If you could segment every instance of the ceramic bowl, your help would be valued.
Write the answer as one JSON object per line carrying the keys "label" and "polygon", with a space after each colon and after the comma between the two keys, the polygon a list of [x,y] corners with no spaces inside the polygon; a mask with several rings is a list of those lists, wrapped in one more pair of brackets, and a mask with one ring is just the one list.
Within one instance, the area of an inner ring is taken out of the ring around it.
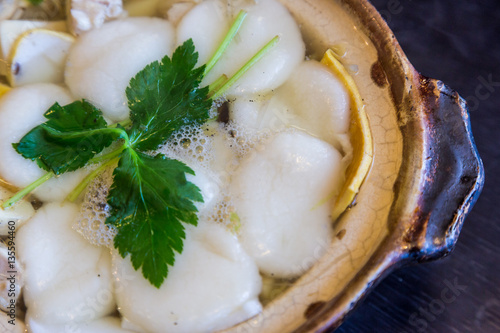
{"label": "ceramic bowl", "polygon": [[[333,45],[359,45],[351,54],[356,61],[355,78],[365,102],[374,141],[374,157],[372,167],[359,192],[355,203],[334,225],[336,237],[331,245],[318,243],[318,253],[326,251],[324,256],[285,292],[268,304],[260,315],[232,328],[227,332],[319,332],[330,331],[339,326],[346,316],[382,278],[403,265],[437,259],[449,254],[455,246],[464,220],[478,197],[484,183],[484,170],[473,140],[465,101],[454,91],[440,81],[422,76],[411,65],[391,31],[374,7],[367,0],[281,0],[299,22],[307,44],[308,54],[317,58]],[[363,57],[365,45],[376,54],[368,63]],[[344,40],[344,29],[358,32],[358,37]],[[338,15],[339,5],[345,15]],[[389,104],[391,108],[375,106]],[[370,78],[363,81],[361,75]]]}

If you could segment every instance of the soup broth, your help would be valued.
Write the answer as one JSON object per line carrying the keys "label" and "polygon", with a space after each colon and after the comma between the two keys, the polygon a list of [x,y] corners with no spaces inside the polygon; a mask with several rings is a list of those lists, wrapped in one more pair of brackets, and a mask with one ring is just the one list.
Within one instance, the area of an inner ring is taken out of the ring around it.
{"label": "soup broth", "polygon": [[[371,172],[375,177],[366,179],[363,187],[379,196],[380,204],[367,203],[362,191],[356,199],[357,204],[368,208],[347,213],[353,218],[332,219],[332,210],[339,197],[357,146],[351,131],[354,111],[352,87],[320,61],[329,47],[354,81],[370,118],[375,148],[382,157],[389,150],[401,150],[400,133],[385,130],[394,127],[393,108],[385,80],[372,78],[377,55],[369,39],[340,5],[330,1],[321,2],[323,11],[307,1],[244,0],[236,1],[211,0],[186,2],[128,0],[122,17],[92,25],[73,40],[64,64],[64,82],[31,83],[13,88],[0,99],[0,148],[7,159],[0,161],[0,176],[15,189],[25,187],[45,173],[34,162],[25,159],[12,148],[31,128],[45,121],[43,114],[56,101],[63,105],[75,100],[87,100],[100,110],[108,124],[128,124],[130,111],[125,92],[132,78],[148,64],[169,56],[188,39],[192,39],[199,56],[197,66],[208,63],[242,10],[246,16],[238,32],[213,68],[204,76],[200,86],[214,87],[220,78],[231,78],[274,37],[278,42],[243,75],[214,100],[209,121],[201,125],[184,126],[156,149],[147,152],[148,156],[162,155],[185,164],[195,172],[186,178],[200,190],[204,202],[196,202],[198,226],[184,224],[185,238],[182,251],[177,251],[174,264],[169,264],[168,275],[159,288],[152,285],[129,255],[120,254],[113,244],[120,229],[105,222],[113,212],[107,200],[114,180],[113,172],[118,162],[102,170],[92,165],[50,179],[34,191],[31,198],[42,202],[43,206],[34,212],[24,200],[10,208],[20,214],[0,218],[16,220],[17,259],[23,270],[19,283],[26,307],[19,307],[18,323],[25,322],[29,332],[64,332],[77,329],[83,332],[207,332],[234,328],[247,331],[290,331],[296,326],[302,315],[292,316],[285,328],[282,321],[272,319],[282,313],[303,313],[303,306],[319,299],[330,298],[343,288],[388,230],[382,221],[389,208],[383,205],[392,199],[392,187],[401,161],[374,161]],[[73,203],[65,200],[79,183],[90,179],[84,193]],[[327,272],[339,276],[336,285],[323,286],[318,277]],[[338,257],[338,266],[325,268],[324,256]],[[305,298],[296,304],[289,303],[289,295]],[[99,156],[106,156],[117,144],[109,147]],[[145,13],[154,17],[140,17]]]}

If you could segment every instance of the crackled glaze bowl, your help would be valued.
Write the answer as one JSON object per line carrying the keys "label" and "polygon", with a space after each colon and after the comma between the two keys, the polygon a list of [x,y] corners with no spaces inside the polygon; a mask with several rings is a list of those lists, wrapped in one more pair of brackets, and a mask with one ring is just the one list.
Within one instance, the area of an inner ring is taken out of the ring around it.
{"label": "crackled glaze bowl", "polygon": [[336,237],[331,244],[318,243],[318,253],[326,251],[316,264],[288,289],[268,304],[260,315],[232,328],[226,332],[316,332],[331,331],[340,325],[346,316],[382,278],[402,265],[436,259],[447,255],[454,248],[464,220],[480,194],[484,180],[484,170],[473,141],[466,102],[455,92],[440,81],[424,77],[417,72],[409,62],[391,31],[372,5],[366,0],[282,0],[299,23],[307,45],[307,53],[318,60],[327,48],[336,47],[338,52],[343,53],[364,101],[373,137],[374,158],[371,169],[352,205],[334,225]]}

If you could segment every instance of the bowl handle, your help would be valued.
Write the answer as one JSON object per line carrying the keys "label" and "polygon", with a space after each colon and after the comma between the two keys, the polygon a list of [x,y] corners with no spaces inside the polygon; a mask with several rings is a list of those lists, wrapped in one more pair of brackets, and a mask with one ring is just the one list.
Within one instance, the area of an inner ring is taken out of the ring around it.
{"label": "bowl handle", "polygon": [[424,165],[424,182],[418,207],[414,217],[418,219],[414,225],[423,226],[419,239],[413,252],[414,258],[420,261],[427,261],[445,256],[452,251],[456,243],[465,218],[478,198],[484,184],[484,169],[472,136],[468,110],[466,103],[458,94],[440,81],[427,78],[420,76],[420,89],[424,103],[424,122],[426,122]]}

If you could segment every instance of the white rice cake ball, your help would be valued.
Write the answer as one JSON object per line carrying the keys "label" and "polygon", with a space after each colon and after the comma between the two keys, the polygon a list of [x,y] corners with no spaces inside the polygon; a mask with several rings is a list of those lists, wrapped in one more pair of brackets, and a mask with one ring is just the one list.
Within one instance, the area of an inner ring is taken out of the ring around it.
{"label": "white rice cake ball", "polygon": [[207,0],[198,4],[185,15],[178,25],[177,30],[177,45],[181,45],[187,40],[191,38],[199,55],[198,64],[201,65],[208,62],[224,38],[228,30],[231,23],[226,11],[228,6],[219,0]]}
{"label": "white rice cake ball", "polygon": [[305,61],[299,65],[287,81],[276,92],[276,98],[280,100],[286,105],[287,109],[297,126],[314,135],[322,138],[326,141],[330,143],[334,141],[336,135],[348,133],[350,121],[350,99],[349,94],[346,88],[339,78],[335,75],[324,65],[316,61]]}
{"label": "white rice cake ball", "polygon": [[72,225],[78,211],[77,205],[67,203],[63,204],[51,203],[43,206],[17,233],[18,257],[25,269],[25,276],[24,299],[28,309],[26,314],[36,322],[54,325],[85,322],[109,315],[115,308],[112,285],[111,262],[108,249],[91,245],[82,236],[72,229]]}
{"label": "white rice cake ball", "polygon": [[174,44],[174,29],[168,21],[157,18],[134,17],[106,23],[99,29],[93,30],[80,36],[70,50],[64,79],[75,97],[86,99],[103,111],[104,115],[115,123],[129,118],[129,110],[125,92],[132,77],[153,61],[160,60],[166,55],[172,56]]}
{"label": "white rice cake ball", "polygon": [[262,309],[258,299],[262,281],[254,261],[244,252],[235,236],[220,225],[200,222],[198,227],[189,226],[186,230],[183,254],[177,255],[174,266],[169,268],[169,275],[159,290],[153,286],[142,276],[142,272],[134,270],[128,257],[124,259],[117,254],[113,255],[116,295],[118,307],[124,319],[123,327],[137,331],[159,333],[163,332],[174,333],[184,332],[189,333],[217,331],[231,326],[258,314]]}
{"label": "white rice cake ball", "polygon": [[262,272],[270,276],[287,278],[301,275],[324,253],[332,238],[330,211],[336,194],[343,181],[343,171],[340,153],[327,143],[305,133],[296,131],[278,134],[269,144],[248,155],[234,175],[231,192],[236,212],[241,220],[240,239],[244,248],[256,262]]}
{"label": "white rice cake ball", "polygon": [[240,9],[246,10],[248,14],[239,31],[218,63],[202,82],[202,86],[211,83],[225,73],[229,78],[234,74],[254,55],[272,39],[276,36],[280,37],[279,43],[275,46],[237,82],[226,94],[229,98],[245,94],[252,94],[269,91],[278,87],[283,83],[305,57],[305,48],[299,28],[291,15],[283,5],[274,0],[264,0],[247,2],[243,1],[229,6],[225,1],[217,0],[211,0],[202,2],[185,15],[179,24],[177,32],[177,43],[181,44],[191,37],[200,55],[199,64],[204,64],[210,59],[221,42],[224,38]]}
{"label": "white rice cake ball", "polygon": [[348,133],[350,121],[350,99],[347,89],[340,80],[324,65],[316,61],[309,60],[301,63],[284,84],[277,89],[273,95],[261,96],[257,95],[245,96],[231,100],[229,104],[231,120],[252,133],[257,133],[267,130],[275,132],[291,127],[299,128],[330,143],[336,147],[343,147],[342,136]]}

